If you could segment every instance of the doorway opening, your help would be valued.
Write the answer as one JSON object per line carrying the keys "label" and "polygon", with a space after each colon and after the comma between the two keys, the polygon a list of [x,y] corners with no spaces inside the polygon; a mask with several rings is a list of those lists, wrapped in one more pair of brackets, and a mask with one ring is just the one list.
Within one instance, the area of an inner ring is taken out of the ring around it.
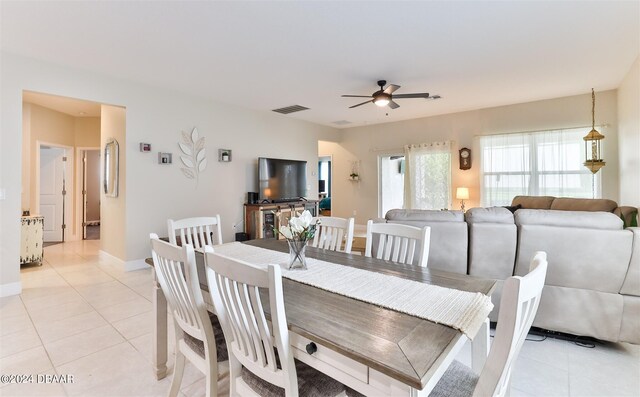
{"label": "doorway opening", "polygon": [[44,218],[43,243],[63,243],[68,236],[67,227],[72,224],[72,212],[69,198],[67,194],[69,186],[73,186],[73,175],[69,171],[68,164],[73,164],[73,153],[70,147],[47,143],[37,142],[37,171],[39,175],[37,179],[37,189],[38,211]]}
{"label": "doorway opening", "polygon": [[326,216],[331,216],[331,203],[332,181],[332,156],[319,156],[318,165],[318,193],[320,202],[319,205],[320,214]]}
{"label": "doorway opening", "polygon": [[82,188],[81,186],[79,200],[82,204],[82,240],[100,240],[100,148],[78,148],[80,155],[81,167],[79,167],[82,173],[81,178]]}
{"label": "doorway opening", "polygon": [[401,152],[396,154],[388,154],[379,156],[379,216],[383,218],[389,210],[403,208],[404,204],[404,191],[405,157]]}

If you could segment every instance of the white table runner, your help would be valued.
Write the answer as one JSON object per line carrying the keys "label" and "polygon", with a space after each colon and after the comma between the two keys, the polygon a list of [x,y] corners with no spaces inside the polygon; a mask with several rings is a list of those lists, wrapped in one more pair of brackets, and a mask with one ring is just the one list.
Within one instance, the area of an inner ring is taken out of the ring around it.
{"label": "white table runner", "polygon": [[286,270],[289,254],[235,242],[213,247],[216,253],[257,265],[276,264],[281,265],[283,277],[335,293],[441,324],[447,325],[464,333],[470,338],[474,337],[493,307],[490,298],[484,294],[457,290],[428,284],[371,271],[351,267],[307,257],[308,270]]}

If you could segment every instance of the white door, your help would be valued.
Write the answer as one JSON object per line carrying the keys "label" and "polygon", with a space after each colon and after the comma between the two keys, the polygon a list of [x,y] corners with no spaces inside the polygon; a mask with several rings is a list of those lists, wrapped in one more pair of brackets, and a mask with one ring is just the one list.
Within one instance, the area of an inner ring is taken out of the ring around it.
{"label": "white door", "polygon": [[63,241],[64,205],[64,193],[65,150],[60,148],[40,146],[40,213],[44,218],[44,242],[56,242]]}

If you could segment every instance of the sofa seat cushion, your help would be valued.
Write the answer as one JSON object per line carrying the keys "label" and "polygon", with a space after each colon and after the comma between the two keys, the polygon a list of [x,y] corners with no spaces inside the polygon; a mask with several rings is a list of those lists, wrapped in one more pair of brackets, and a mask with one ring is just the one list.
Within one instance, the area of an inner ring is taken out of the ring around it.
{"label": "sofa seat cushion", "polygon": [[388,211],[385,217],[388,221],[395,221],[399,222],[410,221],[441,222],[464,222],[464,213],[461,211],[457,211],[425,210],[415,210],[393,209]]}
{"label": "sofa seat cushion", "polygon": [[512,201],[512,206],[521,205],[523,209],[550,209],[555,197],[551,196],[515,196]]}
{"label": "sofa seat cushion", "polygon": [[515,214],[515,223],[518,225],[536,225],[547,226],[570,227],[605,230],[623,230],[623,221],[612,213],[602,212],[568,211],[546,210],[536,210],[520,209]]}
{"label": "sofa seat cushion", "polygon": [[506,208],[502,207],[495,207],[483,208],[479,207],[469,209],[465,215],[466,222],[471,224],[476,223],[493,223],[514,224],[514,216],[512,212]]}
{"label": "sofa seat cushion", "polygon": [[573,198],[555,198],[550,208],[552,210],[574,211],[605,212],[613,212],[618,206],[615,201],[606,199],[595,199]]}

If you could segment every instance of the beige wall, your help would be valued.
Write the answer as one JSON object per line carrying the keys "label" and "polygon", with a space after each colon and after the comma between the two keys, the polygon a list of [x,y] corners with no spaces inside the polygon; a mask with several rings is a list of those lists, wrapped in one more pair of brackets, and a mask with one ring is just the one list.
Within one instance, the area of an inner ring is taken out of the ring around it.
{"label": "beige wall", "polygon": [[620,200],[621,204],[640,207],[640,57],[637,57],[629,72],[623,80],[618,90],[619,155],[620,161]]}
{"label": "beige wall", "polygon": [[[119,153],[118,158],[119,163],[118,174],[118,197],[106,197],[103,189],[101,193],[101,229],[100,244],[101,250],[122,260],[126,260],[126,229],[127,167],[126,110],[121,107],[102,105],[101,110],[101,147],[104,148],[108,139],[113,138],[118,142]],[[100,177],[102,181],[104,177],[103,170]]]}
{"label": "beige wall", "polygon": [[22,191],[21,206],[22,210],[30,210],[32,214],[36,214],[40,211],[36,206],[38,202],[37,197],[37,172],[36,161],[38,154],[38,142],[67,146],[72,148],[68,165],[69,172],[67,180],[72,182],[67,188],[69,195],[68,207],[72,210],[70,217],[71,224],[67,226],[66,240],[81,239],[79,225],[81,218],[81,201],[79,197],[81,185],[77,179],[78,175],[76,147],[100,147],[100,118],[96,117],[79,118],[34,104],[23,103],[22,176]]}
{"label": "beige wall", "polygon": [[[391,150],[402,152],[403,145],[448,140],[453,140],[452,190],[460,186],[470,187],[470,199],[466,204],[468,208],[480,205],[478,147],[476,136],[503,133],[584,126],[591,125],[591,93],[581,95],[430,117],[406,121],[353,128],[343,130],[339,145],[320,145],[319,150],[321,154],[332,154],[334,162],[334,180],[332,206],[332,214],[339,216],[352,216],[355,210],[358,224],[378,215],[378,156]],[[615,90],[596,93],[596,124],[608,123],[608,127],[601,129],[605,136],[604,155],[607,165],[602,171],[603,183],[603,196],[618,201],[619,186],[618,182],[617,95]],[[463,147],[472,148],[472,169],[465,171],[459,170],[457,151]],[[360,183],[347,180],[351,167],[351,161],[360,161]],[[458,202],[453,200],[452,207],[458,207]]]}

